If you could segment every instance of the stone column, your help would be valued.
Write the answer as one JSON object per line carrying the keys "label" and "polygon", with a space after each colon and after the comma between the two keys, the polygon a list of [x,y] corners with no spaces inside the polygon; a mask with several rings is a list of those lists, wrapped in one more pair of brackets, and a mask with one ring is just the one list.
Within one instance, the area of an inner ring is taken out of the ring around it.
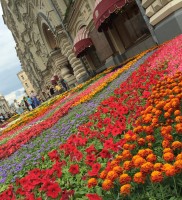
{"label": "stone column", "polygon": [[74,77],[75,75],[76,79],[79,83],[84,82],[86,78],[88,78],[87,72],[85,70],[80,60],[76,58],[76,57],[73,51],[73,47],[71,46],[69,41],[64,34],[60,31],[62,33],[58,33],[58,35],[57,40],[60,48],[63,55],[68,58],[69,62],[70,63],[72,67],[74,72]]}
{"label": "stone column", "polygon": [[55,68],[55,73],[56,71],[60,73],[61,77],[66,80],[66,81],[70,87],[74,87],[76,82],[76,80],[74,76],[72,75],[67,67],[68,61],[66,57],[62,55],[60,49],[58,50],[56,50],[51,53],[51,58],[54,64]]}

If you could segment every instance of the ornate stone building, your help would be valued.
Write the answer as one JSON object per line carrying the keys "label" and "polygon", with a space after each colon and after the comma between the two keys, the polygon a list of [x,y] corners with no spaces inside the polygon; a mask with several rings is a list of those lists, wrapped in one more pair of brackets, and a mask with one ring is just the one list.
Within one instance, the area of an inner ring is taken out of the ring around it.
{"label": "ornate stone building", "polygon": [[23,71],[26,73],[33,86],[39,94],[48,87],[47,86],[51,84],[51,78],[56,75],[65,79],[70,86],[71,87],[80,82],[84,81],[88,76],[83,64],[79,59],[77,59],[73,51],[73,45],[63,23],[63,19],[66,13],[68,3],[67,1],[47,0],[1,0],[3,11],[3,17],[5,23],[11,31],[16,42],[16,50],[22,66]]}
{"label": "ornate stone building", "polygon": [[1,0],[4,22],[11,31],[16,42],[16,50],[23,69],[37,92],[41,94],[51,83],[55,77],[64,78],[71,87],[78,83],[85,81],[92,72],[98,72],[111,65],[116,64],[152,46],[163,42],[174,37],[182,32],[182,0],[87,0]]}
{"label": "ornate stone building", "polygon": [[31,91],[35,91],[35,90],[32,85],[29,79],[28,78],[28,77],[24,71],[20,71],[17,75],[23,86],[27,95],[30,96],[31,96]]}
{"label": "ornate stone building", "polygon": [[4,97],[4,95],[3,97],[0,93],[0,114],[4,114],[12,112],[11,111],[11,110],[8,103]]}

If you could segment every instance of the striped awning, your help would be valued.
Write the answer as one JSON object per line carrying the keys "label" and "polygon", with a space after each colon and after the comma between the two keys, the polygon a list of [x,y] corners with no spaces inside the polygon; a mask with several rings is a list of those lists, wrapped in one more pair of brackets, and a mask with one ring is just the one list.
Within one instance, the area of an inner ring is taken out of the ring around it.
{"label": "striped awning", "polygon": [[102,26],[106,24],[103,23],[107,20],[105,19],[109,19],[110,15],[113,13],[114,13],[119,10],[127,3],[132,0],[96,0],[95,5],[93,16],[95,27],[96,27],[98,31],[102,31]]}
{"label": "striped awning", "polygon": [[82,57],[85,53],[86,51],[85,50],[91,46],[93,45],[93,43],[90,37],[89,36],[89,31],[85,28],[87,27],[82,27],[77,33],[77,34],[74,40],[74,51],[76,55],[77,58]]}

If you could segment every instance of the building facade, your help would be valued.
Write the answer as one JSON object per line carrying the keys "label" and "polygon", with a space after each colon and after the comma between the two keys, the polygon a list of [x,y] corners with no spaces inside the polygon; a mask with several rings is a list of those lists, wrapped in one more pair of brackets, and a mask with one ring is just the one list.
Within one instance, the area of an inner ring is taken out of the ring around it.
{"label": "building facade", "polygon": [[0,114],[6,115],[7,113],[11,113],[11,110],[8,103],[4,97],[4,95],[3,97],[0,93]]}
{"label": "building facade", "polygon": [[91,74],[97,73],[102,70],[111,65],[118,64],[128,58],[142,51],[172,38],[182,33],[182,0],[87,0],[1,0],[4,22],[11,31],[16,42],[16,48],[17,54],[21,62],[22,68],[27,75],[34,89],[39,93],[44,92],[52,82],[58,81],[56,77],[65,79],[69,86],[73,87],[77,84],[87,80]]}
{"label": "building facade", "polygon": [[32,85],[29,79],[28,78],[28,77],[24,71],[20,71],[17,75],[23,86],[27,95],[30,96],[31,96],[31,91],[35,91],[35,90]]}

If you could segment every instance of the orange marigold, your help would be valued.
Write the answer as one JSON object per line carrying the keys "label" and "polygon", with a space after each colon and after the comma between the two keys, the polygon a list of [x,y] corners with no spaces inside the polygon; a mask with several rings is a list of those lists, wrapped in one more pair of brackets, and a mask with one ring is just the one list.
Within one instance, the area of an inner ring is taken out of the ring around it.
{"label": "orange marigold", "polygon": [[138,145],[143,146],[145,145],[145,139],[143,138],[139,138],[137,142],[138,142]]}
{"label": "orange marigold", "polygon": [[157,159],[156,155],[154,154],[149,154],[146,159],[148,162],[155,162]]}
{"label": "orange marigold", "polygon": [[165,148],[163,151],[163,153],[169,153],[167,152],[173,153],[173,150],[170,148]]}
{"label": "orange marigold", "polygon": [[105,179],[107,175],[107,171],[105,170],[103,170],[100,174],[100,178],[103,179]]}
{"label": "orange marigold", "polygon": [[180,172],[182,169],[182,160],[178,160],[174,162],[174,165],[178,172]]}
{"label": "orange marigold", "polygon": [[146,148],[145,150],[146,152],[146,156],[148,156],[148,155],[153,153],[153,152],[150,148]]}
{"label": "orange marigold", "polygon": [[181,153],[176,156],[176,160],[182,160],[182,153]]}
{"label": "orange marigold", "polygon": [[149,162],[147,162],[142,165],[141,166],[140,171],[143,173],[150,173],[153,169],[153,164]]}
{"label": "orange marigold", "polygon": [[179,116],[181,114],[180,110],[175,110],[174,114],[175,116]]}
{"label": "orange marigold", "polygon": [[139,167],[147,161],[143,158],[141,157],[138,158],[133,161],[133,163],[135,167]]}
{"label": "orange marigold", "polygon": [[114,168],[114,167],[119,165],[119,161],[117,160],[112,160],[110,164],[110,167],[113,168]]}
{"label": "orange marigold", "polygon": [[130,143],[129,148],[130,151],[136,148],[136,144],[131,144]]}
{"label": "orange marigold", "polygon": [[102,189],[107,191],[111,189],[113,186],[113,182],[111,180],[105,179],[103,183],[102,184]]}
{"label": "orange marigold", "polygon": [[176,118],[175,116],[175,121],[178,122],[182,122],[182,116],[177,116]]}
{"label": "orange marigold", "polygon": [[173,136],[170,134],[166,134],[164,137],[164,139],[169,141],[173,141]]}
{"label": "orange marigold", "polygon": [[131,158],[132,156],[132,155],[129,150],[124,150],[122,153],[123,159],[126,160]]}
{"label": "orange marigold", "polygon": [[118,176],[117,172],[113,171],[109,171],[107,175],[106,179],[113,181],[115,180]]}
{"label": "orange marigold", "polygon": [[161,127],[161,133],[162,135],[169,134],[171,133],[172,129],[172,127],[170,126],[163,126],[165,127]]}
{"label": "orange marigold", "polygon": [[122,174],[119,179],[120,184],[122,185],[130,182],[131,181],[131,177],[127,174]]}
{"label": "orange marigold", "polygon": [[140,183],[144,184],[145,182],[145,176],[140,172],[136,172],[138,173],[135,173],[133,180],[135,182],[139,184]]}
{"label": "orange marigold", "polygon": [[165,172],[166,176],[174,176],[176,172],[176,170],[174,166],[170,164],[166,163],[165,165],[164,163],[162,170]]}
{"label": "orange marigold", "polygon": [[150,142],[154,142],[155,140],[154,136],[152,135],[147,135],[146,138],[147,141]]}
{"label": "orange marigold", "polygon": [[170,162],[174,160],[174,154],[170,152],[165,153],[163,154],[163,158],[166,162]]}
{"label": "orange marigold", "polygon": [[151,173],[151,177],[150,178],[152,182],[157,183],[161,182],[163,179],[163,177],[162,172],[158,171],[154,171]]}
{"label": "orange marigold", "polygon": [[135,133],[133,136],[132,134],[131,141],[136,141],[137,137],[137,135]]}
{"label": "orange marigold", "polygon": [[126,139],[126,141],[131,141],[131,135],[128,133],[127,132],[124,136],[124,139]]}
{"label": "orange marigold", "polygon": [[119,175],[123,172],[123,168],[121,166],[117,166],[113,168],[113,172],[114,171]]}
{"label": "orange marigold", "polygon": [[124,184],[126,185],[121,186],[120,190],[120,194],[125,195],[129,195],[131,190],[131,185],[129,184]]}
{"label": "orange marigold", "polygon": [[166,140],[163,140],[162,145],[163,148],[169,148],[170,146],[170,141]]}
{"label": "orange marigold", "polygon": [[182,123],[180,123],[175,126],[177,133],[181,134],[182,132]]}
{"label": "orange marigold", "polygon": [[123,145],[123,149],[128,150],[129,150],[130,146],[131,145],[126,143]]}
{"label": "orange marigold", "polygon": [[88,188],[89,188],[93,187],[97,185],[97,180],[94,178],[90,178],[88,181]]}
{"label": "orange marigold", "polygon": [[174,141],[172,144],[172,148],[175,150],[176,149],[181,149],[182,147],[182,142],[178,141]]}
{"label": "orange marigold", "polygon": [[121,162],[123,160],[123,156],[119,155],[117,156],[116,156],[115,160],[119,162]]}
{"label": "orange marigold", "polygon": [[156,171],[160,171],[162,168],[163,164],[161,163],[155,163],[153,167],[154,170]]}
{"label": "orange marigold", "polygon": [[133,166],[132,161],[125,161],[123,164],[123,168],[124,170],[128,170],[129,171],[132,167]]}
{"label": "orange marigold", "polygon": [[142,157],[145,158],[146,154],[147,156],[147,151],[144,149],[140,149],[142,150],[139,150],[137,154]]}

